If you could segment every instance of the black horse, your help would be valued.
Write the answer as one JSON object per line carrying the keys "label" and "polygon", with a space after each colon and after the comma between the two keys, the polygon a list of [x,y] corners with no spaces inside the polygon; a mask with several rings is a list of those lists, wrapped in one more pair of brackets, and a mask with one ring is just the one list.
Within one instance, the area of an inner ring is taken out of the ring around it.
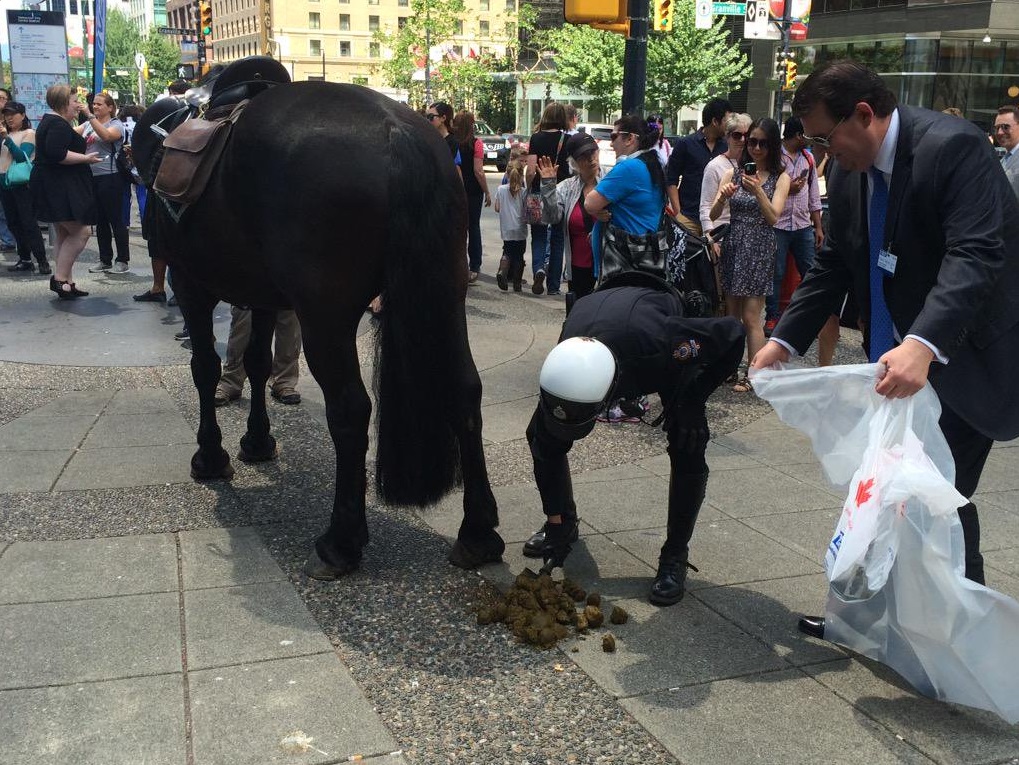
{"label": "black horse", "polygon": [[[482,448],[481,382],[469,348],[464,303],[468,277],[465,252],[466,199],[447,147],[435,130],[411,109],[361,86],[303,82],[275,86],[256,95],[239,118],[221,161],[202,197],[176,221],[165,203],[152,194],[145,223],[152,253],[167,260],[192,343],[191,368],[200,403],[200,424],[190,473],[197,480],[228,479],[233,473],[216,418],[214,396],[221,369],[213,338],[213,309],[220,300],[253,308],[252,337],[243,359],[253,395],[238,458],[245,461],[271,460],[277,453],[266,410],[265,385],[271,369],[271,341],[276,309],[293,308],[300,319],[306,360],[324,395],[328,425],[336,452],[335,495],[330,527],[318,538],[305,570],[313,578],[332,579],[358,568],[368,536],[366,520],[366,459],[371,402],[362,381],[356,348],[356,330],[369,300],[381,293],[385,302],[376,340],[374,387],[377,405],[376,488],[383,502],[423,506],[435,502],[458,484],[464,487],[464,518],[448,560],[465,569],[500,560],[504,548]],[[161,154],[160,126],[183,119],[180,101],[165,98],[146,110],[134,132],[134,158],[143,179],[151,187]]]}

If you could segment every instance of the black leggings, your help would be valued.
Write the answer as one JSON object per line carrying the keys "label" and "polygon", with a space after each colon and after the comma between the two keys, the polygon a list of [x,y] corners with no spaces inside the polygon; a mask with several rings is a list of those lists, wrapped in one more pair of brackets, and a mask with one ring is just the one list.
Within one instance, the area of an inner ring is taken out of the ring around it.
{"label": "black leggings", "polygon": [[112,265],[113,257],[112,241],[116,243],[117,261],[129,263],[128,229],[124,222],[123,211],[124,182],[118,172],[113,174],[92,176],[97,205],[96,233],[101,263]]}
{"label": "black leggings", "polygon": [[16,241],[19,260],[30,261],[33,254],[40,265],[47,262],[45,247],[34,210],[32,195],[28,184],[0,189],[0,198],[9,228]]}

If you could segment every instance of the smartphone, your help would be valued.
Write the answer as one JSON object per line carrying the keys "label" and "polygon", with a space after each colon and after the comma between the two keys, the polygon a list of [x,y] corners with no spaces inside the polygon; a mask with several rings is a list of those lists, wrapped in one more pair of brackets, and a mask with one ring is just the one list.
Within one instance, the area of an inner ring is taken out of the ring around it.
{"label": "smartphone", "polygon": [[756,163],[751,161],[752,162],[747,162],[744,166],[744,170],[745,174],[750,175],[756,175],[757,171]]}
{"label": "smartphone", "polygon": [[799,176],[799,179],[802,180],[806,179],[807,175],[808,175],[809,169],[804,169]]}

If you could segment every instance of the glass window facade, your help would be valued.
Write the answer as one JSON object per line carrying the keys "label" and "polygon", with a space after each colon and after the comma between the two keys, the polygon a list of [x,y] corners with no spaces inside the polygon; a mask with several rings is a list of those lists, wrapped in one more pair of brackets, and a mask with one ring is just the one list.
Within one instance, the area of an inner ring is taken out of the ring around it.
{"label": "glass window facade", "polygon": [[826,62],[848,57],[860,61],[878,72],[896,93],[901,103],[938,110],[954,107],[960,109],[966,118],[989,130],[998,107],[1017,101],[1007,93],[1011,87],[1019,87],[1019,40],[985,42],[980,40],[945,37],[873,40],[800,45],[794,49],[801,76]]}

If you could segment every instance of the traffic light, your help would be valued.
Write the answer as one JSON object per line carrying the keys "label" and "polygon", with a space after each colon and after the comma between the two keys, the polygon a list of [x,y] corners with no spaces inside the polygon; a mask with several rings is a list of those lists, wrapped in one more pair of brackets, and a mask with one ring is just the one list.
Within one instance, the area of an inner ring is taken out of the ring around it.
{"label": "traffic light", "polygon": [[629,37],[629,25],[628,0],[618,0],[612,4],[615,9],[612,16],[602,21],[589,22],[590,27],[623,35],[625,37]]}
{"label": "traffic light", "polygon": [[626,20],[625,7],[623,17],[619,18],[620,0],[565,0],[565,17],[568,22],[576,24],[590,24],[594,22],[608,22],[612,23]]}
{"label": "traffic light", "polygon": [[797,65],[795,61],[789,60],[786,63],[786,67],[784,83],[785,89],[790,90],[794,89],[796,84],[797,70]]}
{"label": "traffic light", "polygon": [[672,31],[673,25],[674,5],[672,0],[654,0],[654,16],[653,31],[662,32],[667,32]]}
{"label": "traffic light", "polygon": [[789,54],[784,50],[780,48],[776,55],[776,64],[775,75],[778,80],[784,85],[786,73],[786,64]]}
{"label": "traffic light", "polygon": [[199,3],[200,29],[202,37],[208,37],[212,35],[212,10],[211,3],[207,0],[203,0]]}

